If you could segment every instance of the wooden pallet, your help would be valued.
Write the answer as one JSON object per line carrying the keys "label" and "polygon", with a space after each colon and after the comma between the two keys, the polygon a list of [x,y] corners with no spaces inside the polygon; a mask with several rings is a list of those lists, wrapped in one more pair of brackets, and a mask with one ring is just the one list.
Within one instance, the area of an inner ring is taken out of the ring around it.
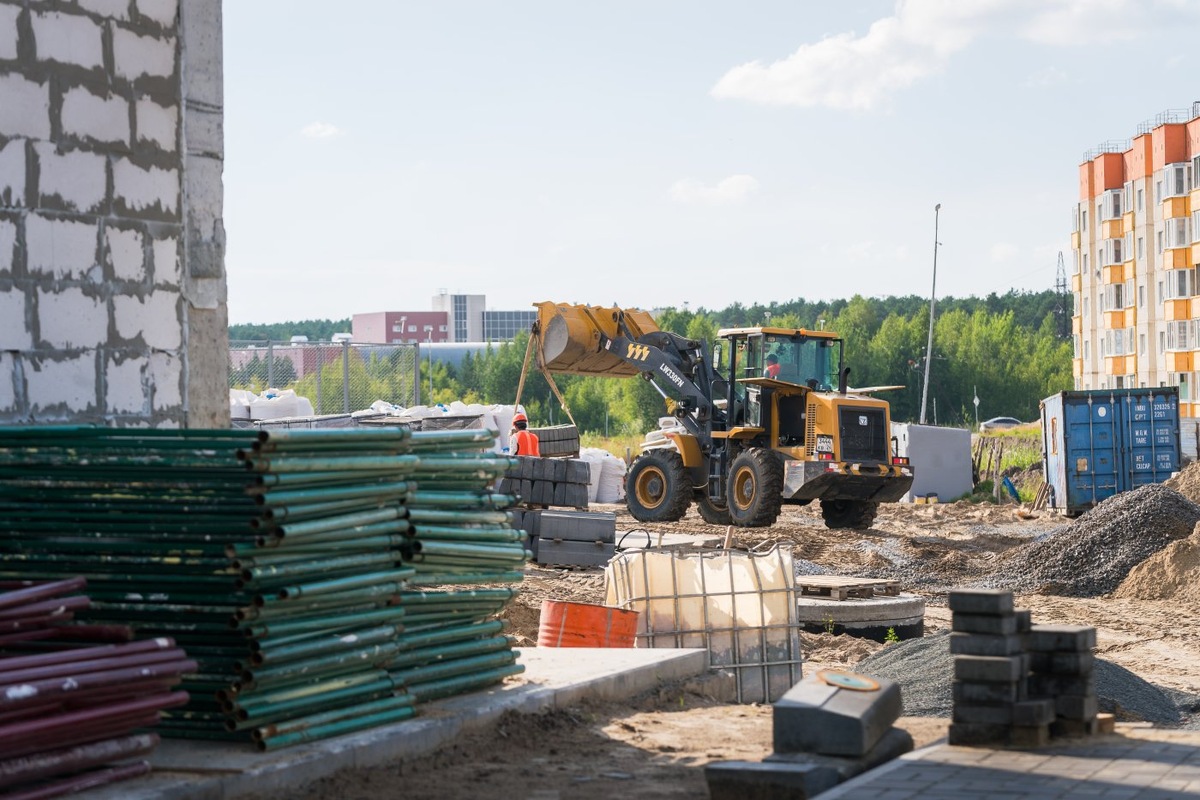
{"label": "wooden pallet", "polygon": [[817,576],[802,576],[796,580],[798,593],[802,596],[821,596],[836,600],[873,598],[877,595],[886,596],[897,596],[900,591],[900,582],[894,580],[861,578],[842,576]]}

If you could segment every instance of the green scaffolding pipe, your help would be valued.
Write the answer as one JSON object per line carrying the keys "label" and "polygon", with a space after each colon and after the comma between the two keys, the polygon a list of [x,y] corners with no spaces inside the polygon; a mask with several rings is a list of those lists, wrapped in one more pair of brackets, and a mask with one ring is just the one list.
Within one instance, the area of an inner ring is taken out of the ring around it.
{"label": "green scaffolding pipe", "polygon": [[453,643],[440,643],[429,647],[405,651],[394,656],[387,665],[392,670],[483,654],[511,648],[515,645],[515,637],[501,635],[490,638],[485,638]]}
{"label": "green scaffolding pipe", "polygon": [[450,592],[407,591],[399,594],[399,602],[406,607],[431,605],[454,604],[465,601],[491,601],[506,602],[516,596],[517,590],[507,587],[491,589],[461,590]]}
{"label": "green scaffolding pipe", "polygon": [[390,676],[400,685],[407,686],[426,684],[470,673],[477,673],[515,663],[518,654],[511,650],[501,652],[490,653],[450,660],[444,660],[439,663],[426,666],[389,671]]}
{"label": "green scaffolding pipe", "polygon": [[398,554],[390,551],[377,552],[311,559],[283,564],[277,564],[253,567],[242,570],[240,577],[247,585],[278,580],[292,579],[297,576],[314,575],[359,567],[384,565],[393,566],[398,560]]}
{"label": "green scaffolding pipe", "polygon": [[406,695],[396,695],[366,704],[362,704],[292,719],[283,722],[273,723],[253,730],[254,738],[259,741],[293,733],[309,731],[338,722],[404,709],[412,713],[413,699]]}
{"label": "green scaffolding pipe", "polygon": [[409,505],[409,518],[412,523],[447,523],[505,525],[511,526],[513,519],[511,512],[503,511],[456,511],[426,508],[414,508]]}
{"label": "green scaffolding pipe", "polygon": [[259,503],[272,508],[297,504],[313,504],[362,498],[369,499],[391,495],[402,496],[409,490],[409,484],[404,481],[393,481],[384,483],[357,483],[345,486],[306,488],[280,490],[270,489],[254,496]]}
{"label": "green scaffolding pipe", "polygon": [[243,690],[263,691],[301,681],[330,677],[339,673],[360,670],[366,666],[382,668],[390,663],[398,651],[398,646],[393,641],[300,661],[286,663],[275,667],[248,667],[241,671],[239,678]]}
{"label": "green scaffolding pipe", "polygon": [[303,449],[314,444],[356,443],[360,442],[395,443],[407,443],[412,437],[412,432],[404,427],[374,429],[368,428],[260,430],[254,436],[254,449],[270,450]]}
{"label": "green scaffolding pipe", "polygon": [[475,674],[455,677],[443,680],[409,686],[408,691],[418,703],[422,703],[459,694],[499,682],[505,678],[525,671],[525,666],[517,663]]}
{"label": "green scaffolding pipe", "polygon": [[282,600],[290,600],[312,595],[325,594],[379,585],[393,586],[395,591],[400,591],[402,582],[414,574],[412,569],[397,569],[356,575],[356,576],[289,586],[279,589],[276,595]]}
{"label": "green scaffolding pipe", "polygon": [[525,535],[523,531],[515,530],[511,528],[479,528],[421,525],[412,525],[413,535],[424,542],[430,540],[466,540],[482,542],[514,542],[521,541]]}
{"label": "green scaffolding pipe", "polygon": [[524,560],[525,547],[518,543],[475,544],[434,540],[421,540],[420,554],[426,556],[450,556],[484,558],[493,558],[506,561],[511,560]]}
{"label": "green scaffolding pipe", "polygon": [[252,729],[273,722],[282,721],[301,715],[342,707],[349,701],[356,703],[367,702],[392,695],[394,690],[390,679],[384,678],[365,685],[344,689],[324,692],[315,696],[308,696],[275,704],[255,704],[251,713],[239,707],[233,713],[233,717],[226,720],[226,727],[238,730]]}
{"label": "green scaffolding pipe", "polygon": [[428,647],[435,645],[449,643],[482,636],[493,636],[507,630],[508,625],[506,621],[500,620],[491,620],[483,623],[473,623],[468,625],[444,627],[439,630],[417,634],[403,633],[398,637],[398,641],[404,650]]}
{"label": "green scaffolding pipe", "polygon": [[502,572],[481,572],[446,575],[440,578],[438,573],[414,575],[408,582],[412,585],[465,584],[496,582],[521,582],[524,577],[523,571],[506,571]]}
{"label": "green scaffolding pipe", "polygon": [[350,542],[351,545],[360,538],[372,537],[381,535],[404,534],[408,532],[409,526],[406,519],[396,520],[299,536],[290,535],[284,528],[277,528],[267,534],[255,537],[255,541],[258,546],[264,548],[280,547],[289,545],[298,547],[337,542]]}
{"label": "green scaffolding pipe", "polygon": [[273,458],[250,456],[244,461],[245,469],[260,473],[309,473],[329,471],[374,471],[387,470],[396,475],[411,471],[419,461],[418,456],[398,455],[384,457],[366,456],[326,457],[322,458],[286,457],[281,456]]}
{"label": "green scaffolding pipe", "polygon": [[240,608],[237,612],[238,618],[243,620],[264,619],[353,605],[372,600],[384,600],[398,593],[398,584],[384,584],[347,591],[309,597],[301,601],[279,597],[275,594],[256,595],[253,599],[253,605]]}
{"label": "green scaffolding pipe", "polygon": [[410,706],[387,710],[326,724],[314,724],[307,728],[271,736],[265,736],[257,740],[256,745],[261,751],[270,751],[302,742],[309,742],[398,721],[412,717],[416,711]]}
{"label": "green scaffolding pipe", "polygon": [[251,655],[251,663],[256,666],[269,666],[283,662],[348,650],[374,643],[388,641],[397,635],[400,625],[384,625],[341,635],[331,634],[318,639],[282,645],[277,647],[262,639],[255,643],[259,648]]}
{"label": "green scaffolding pipe", "polygon": [[516,501],[515,495],[481,492],[441,492],[434,490],[423,490],[419,488],[410,492],[406,502],[409,507],[459,507],[465,510],[502,509],[514,505]]}
{"label": "green scaffolding pipe", "polygon": [[272,636],[285,636],[303,632],[322,630],[334,630],[348,626],[361,626],[374,623],[391,621],[400,622],[406,611],[402,606],[391,606],[372,610],[342,614],[332,614],[323,616],[259,624],[242,627],[243,634],[249,637],[260,639]]}

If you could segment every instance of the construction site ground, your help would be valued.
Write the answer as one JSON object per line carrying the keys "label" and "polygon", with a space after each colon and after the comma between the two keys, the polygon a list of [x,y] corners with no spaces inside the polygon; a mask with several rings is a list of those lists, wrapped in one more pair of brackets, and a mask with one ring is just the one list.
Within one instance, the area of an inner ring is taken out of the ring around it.
{"label": "construction site ground", "polygon": [[[729,703],[729,681],[711,678],[665,685],[628,701],[590,701],[535,714],[509,714],[492,727],[465,735],[433,754],[370,769],[345,770],[311,784],[305,793],[287,795],[300,800],[497,796],[517,798],[705,797],[704,764],[717,760],[759,760],[771,753],[771,707]],[[736,529],[732,545],[747,549],[778,543],[793,550],[798,572],[822,570],[839,575],[899,578],[904,591],[923,595],[927,599],[926,635],[949,629],[945,592],[1017,569],[1019,551],[1070,521],[1047,513],[1018,513],[1018,506],[960,504],[883,506],[872,529],[861,531],[826,529],[815,506],[786,506],[777,524],[765,529]],[[1181,697],[1200,695],[1200,605],[1187,599],[1142,599],[1133,584],[1114,596],[1084,597],[1018,593],[1018,604],[1032,609],[1035,623],[1085,624],[1098,628],[1098,655]],[[520,596],[505,612],[522,646],[535,645],[542,599],[603,603],[604,581],[602,569],[560,569],[529,565]],[[826,666],[854,667],[865,657],[894,645],[823,633],[803,634],[804,674]],[[643,524],[631,519],[623,506],[603,505],[593,509],[617,512],[619,533],[632,530],[627,545],[652,540],[659,532],[724,537],[725,530],[706,525],[692,509],[679,523]],[[945,737],[948,718],[905,716],[897,723],[912,734],[918,748]],[[1183,730],[1174,735],[1200,748],[1200,734]],[[1136,716],[1117,714],[1122,725],[1139,725]],[[1175,727],[1191,728],[1187,713]]]}

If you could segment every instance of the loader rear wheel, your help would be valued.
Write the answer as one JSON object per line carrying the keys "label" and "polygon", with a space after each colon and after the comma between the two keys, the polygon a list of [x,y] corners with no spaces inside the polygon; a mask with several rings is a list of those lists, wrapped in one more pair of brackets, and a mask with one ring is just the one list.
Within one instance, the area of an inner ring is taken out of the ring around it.
{"label": "loader rear wheel", "polygon": [[666,522],[677,521],[683,517],[690,502],[692,489],[679,454],[673,449],[656,449],[643,452],[633,463],[626,477],[626,491],[627,505],[633,518],[642,522]]}
{"label": "loader rear wheel", "polygon": [[768,449],[754,448],[741,453],[733,460],[727,490],[728,508],[733,524],[742,527],[764,527],[772,525],[778,517],[782,503],[783,467],[779,457]]}
{"label": "loader rear wheel", "polygon": [[705,489],[696,493],[695,500],[698,512],[703,520],[710,524],[727,526],[732,524],[732,518],[727,504],[718,504],[709,497]]}
{"label": "loader rear wheel", "polygon": [[871,527],[876,516],[878,508],[878,502],[863,500],[821,500],[821,506],[822,514],[827,527],[835,529],[839,528],[866,529]]}

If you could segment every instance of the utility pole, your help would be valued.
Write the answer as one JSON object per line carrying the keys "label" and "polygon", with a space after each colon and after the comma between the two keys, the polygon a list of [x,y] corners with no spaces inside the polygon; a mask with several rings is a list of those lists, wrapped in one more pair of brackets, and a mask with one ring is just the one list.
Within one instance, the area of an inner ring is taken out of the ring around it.
{"label": "utility pole", "polygon": [[933,334],[935,314],[937,252],[939,244],[938,237],[938,228],[940,208],[940,202],[935,207],[935,229],[933,263],[933,281],[931,290],[930,311],[928,337],[925,359],[924,381],[920,411],[919,423],[923,425],[926,421],[926,413],[932,355]]}

